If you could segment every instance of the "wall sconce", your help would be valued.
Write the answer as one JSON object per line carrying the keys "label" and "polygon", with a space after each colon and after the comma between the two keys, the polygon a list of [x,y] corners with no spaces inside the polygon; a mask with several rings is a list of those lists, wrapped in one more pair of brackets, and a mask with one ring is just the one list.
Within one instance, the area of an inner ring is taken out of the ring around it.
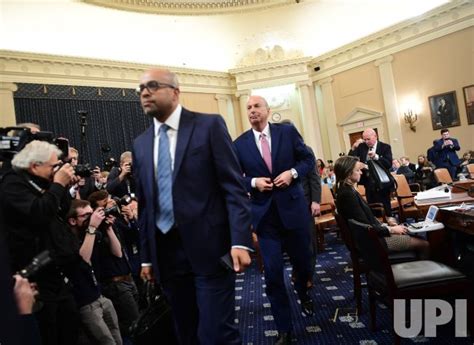
{"label": "wall sconce", "polygon": [[416,132],[416,126],[414,126],[414,124],[417,120],[417,114],[412,111],[411,109],[407,109],[407,112],[404,113],[404,117],[405,123],[409,124],[409,128],[414,132]]}

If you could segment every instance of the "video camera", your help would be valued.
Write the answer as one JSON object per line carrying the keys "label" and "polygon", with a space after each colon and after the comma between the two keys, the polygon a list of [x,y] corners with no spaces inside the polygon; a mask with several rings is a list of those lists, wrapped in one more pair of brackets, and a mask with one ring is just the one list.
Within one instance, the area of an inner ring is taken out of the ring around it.
{"label": "video camera", "polygon": [[[13,127],[8,127],[0,128],[0,161],[10,161],[16,153],[20,151],[30,142],[34,140],[46,141],[50,143],[56,143],[52,132],[45,132],[41,131],[34,133],[32,133],[30,128],[11,126]],[[60,147],[61,151],[64,147]],[[67,157],[67,150],[65,153]]]}

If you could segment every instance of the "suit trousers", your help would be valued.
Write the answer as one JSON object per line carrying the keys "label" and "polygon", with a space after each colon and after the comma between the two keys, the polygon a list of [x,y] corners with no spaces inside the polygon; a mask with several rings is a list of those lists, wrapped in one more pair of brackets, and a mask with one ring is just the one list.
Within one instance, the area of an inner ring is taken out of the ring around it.
{"label": "suit trousers", "polygon": [[241,343],[238,327],[235,323],[235,273],[223,268],[213,274],[204,276],[194,274],[185,252],[180,238],[178,229],[174,228],[165,235],[157,231],[157,251],[160,274],[160,281],[164,292],[171,306],[177,337],[181,345],[218,345],[223,344],[236,345]]}
{"label": "suit trousers", "polygon": [[307,293],[308,289],[306,285],[311,276],[311,255],[309,243],[311,243],[311,238],[307,223],[300,227],[296,227],[291,229],[286,229],[283,225],[278,212],[277,206],[273,202],[269,209],[261,221],[257,229],[257,235],[263,259],[266,288],[266,293],[270,301],[273,315],[277,328],[279,332],[290,332],[292,327],[290,301],[285,284],[284,275],[284,271],[283,248],[285,248],[290,258],[290,261],[297,274],[295,284],[295,289],[302,303],[310,299]]}

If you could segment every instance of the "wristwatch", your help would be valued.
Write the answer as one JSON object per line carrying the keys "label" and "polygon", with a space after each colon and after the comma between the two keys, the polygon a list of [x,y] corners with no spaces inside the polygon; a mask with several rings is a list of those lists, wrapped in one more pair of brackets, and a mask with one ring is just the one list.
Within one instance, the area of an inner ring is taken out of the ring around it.
{"label": "wristwatch", "polygon": [[292,168],[291,169],[290,171],[293,179],[297,179],[298,177],[298,171],[297,173],[296,169]]}
{"label": "wristwatch", "polygon": [[90,226],[86,229],[86,233],[92,235],[96,235],[96,228],[92,226]]}

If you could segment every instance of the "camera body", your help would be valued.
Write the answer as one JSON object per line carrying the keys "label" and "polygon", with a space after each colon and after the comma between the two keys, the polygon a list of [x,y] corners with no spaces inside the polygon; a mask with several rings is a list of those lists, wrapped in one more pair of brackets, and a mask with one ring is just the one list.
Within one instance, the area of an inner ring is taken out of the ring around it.
{"label": "camera body", "polygon": [[85,163],[87,164],[78,164],[74,167],[75,173],[75,175],[81,177],[86,178],[84,177],[89,177],[94,173],[94,169],[92,168],[91,167],[89,163]]}
{"label": "camera body", "polygon": [[109,207],[104,209],[104,213],[105,217],[112,215],[116,217],[120,216],[121,214],[120,208],[116,205]]}

